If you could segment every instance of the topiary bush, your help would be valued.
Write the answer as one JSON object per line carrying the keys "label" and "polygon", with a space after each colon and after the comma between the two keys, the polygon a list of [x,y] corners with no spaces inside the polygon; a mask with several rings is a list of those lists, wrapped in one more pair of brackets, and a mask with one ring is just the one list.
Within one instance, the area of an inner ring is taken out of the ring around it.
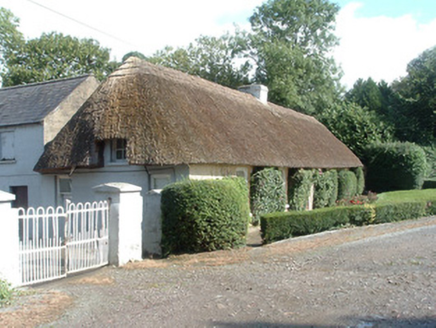
{"label": "topiary bush", "polygon": [[357,187],[357,179],[355,174],[351,171],[346,170],[342,170],[338,172],[338,200],[349,199],[356,195]]}
{"label": "topiary bush", "polygon": [[314,170],[307,170],[301,169],[297,171],[289,171],[288,184],[289,210],[304,211],[307,207],[313,181]]}
{"label": "topiary bush", "polygon": [[367,177],[366,181],[368,190],[380,192],[385,191],[402,190],[421,189],[426,174],[427,168],[426,156],[422,148],[415,144],[407,142],[397,142],[391,143],[373,144],[367,147],[363,161],[367,168]]}
{"label": "topiary bush", "polygon": [[220,180],[187,180],[169,185],[163,189],[161,199],[162,221],[162,251],[164,256],[171,253],[211,251],[236,247],[244,245],[247,231],[249,216],[248,189],[243,178],[229,178]]}
{"label": "topiary bush", "polygon": [[356,176],[357,183],[356,186],[356,196],[362,195],[365,189],[365,181],[364,172],[362,167],[358,167],[358,168],[353,169],[353,171]]}
{"label": "topiary bush", "polygon": [[322,171],[320,170],[315,172],[313,177],[314,181],[314,193],[313,208],[322,208],[332,206],[334,206],[337,198],[338,190],[338,178],[336,170]]}
{"label": "topiary bush", "polygon": [[256,225],[259,223],[261,214],[274,212],[285,211],[286,205],[286,194],[285,185],[282,174],[279,170],[272,168],[265,168],[253,174],[251,178],[250,189],[250,202],[252,215],[252,223]]}

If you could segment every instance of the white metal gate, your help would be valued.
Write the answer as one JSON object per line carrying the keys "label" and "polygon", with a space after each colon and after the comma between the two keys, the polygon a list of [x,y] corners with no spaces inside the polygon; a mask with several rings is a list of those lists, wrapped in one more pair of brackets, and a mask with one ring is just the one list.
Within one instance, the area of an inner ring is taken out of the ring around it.
{"label": "white metal gate", "polygon": [[102,202],[67,204],[66,209],[62,207],[55,208],[51,207],[45,208],[40,207],[26,209],[20,208],[18,219],[20,239],[19,252],[19,258],[21,278],[21,285],[28,285],[64,277],[69,273],[77,272],[105,265],[108,263],[108,232],[109,204],[106,201]]}

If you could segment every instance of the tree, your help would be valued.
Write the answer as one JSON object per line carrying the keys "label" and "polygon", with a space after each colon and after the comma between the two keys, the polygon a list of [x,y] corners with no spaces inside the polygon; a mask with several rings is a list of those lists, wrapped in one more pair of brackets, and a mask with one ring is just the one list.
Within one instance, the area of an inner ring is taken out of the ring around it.
{"label": "tree", "polygon": [[147,59],[150,62],[182,71],[192,75],[196,75],[222,85],[234,88],[238,86],[249,82],[249,72],[251,68],[248,60],[243,60],[238,65],[236,61],[238,57],[246,47],[245,36],[243,32],[236,31],[235,35],[226,34],[220,37],[201,36],[185,48],[179,48],[167,47],[157,52]]}
{"label": "tree", "polygon": [[436,46],[425,51],[420,55],[409,63],[407,67],[407,76],[393,84],[393,88],[398,94],[401,101],[401,107],[399,113],[403,121],[408,122],[404,127],[403,133],[408,140],[422,144],[430,144],[435,141],[436,133]]}
{"label": "tree", "polygon": [[122,59],[122,62],[126,61],[129,57],[136,57],[141,59],[146,60],[146,56],[140,52],[136,51],[132,51],[130,52],[125,54]]}
{"label": "tree", "polygon": [[26,42],[18,49],[11,53],[5,53],[5,70],[1,75],[3,82],[3,86],[9,86],[28,83],[38,82],[53,79],[70,77],[90,73],[94,74],[97,79],[102,80],[116,68],[117,64],[110,61],[110,54],[109,49],[100,47],[97,41],[90,39],[80,39],[53,32],[48,34],[42,34],[40,38],[32,39]]}
{"label": "tree", "polygon": [[13,15],[13,13],[7,9],[0,7],[0,51],[2,55],[6,52],[15,50],[21,46],[24,42],[24,38],[21,32],[18,31],[19,23],[19,19]]}
{"label": "tree", "polygon": [[374,111],[364,109],[357,104],[344,102],[331,107],[323,112],[318,118],[333,134],[353,151],[359,158],[363,158],[365,146],[375,142],[386,142],[393,141],[393,135],[394,129],[392,125],[383,121],[381,117]]}
{"label": "tree", "polygon": [[346,93],[345,97],[349,102],[353,102],[364,108],[375,111],[379,113],[383,112],[382,107],[384,103],[383,100],[383,95],[379,87],[375,81],[371,78],[366,79],[368,80],[359,79],[354,83],[353,88]]}
{"label": "tree", "polygon": [[339,83],[340,73],[329,53],[338,44],[338,40],[334,33],[335,17],[339,9],[337,5],[325,0],[270,0],[256,9],[250,20],[253,32],[251,36],[251,55],[256,62],[256,81],[269,87],[271,101],[309,114],[319,113],[331,105],[338,99],[341,89]]}

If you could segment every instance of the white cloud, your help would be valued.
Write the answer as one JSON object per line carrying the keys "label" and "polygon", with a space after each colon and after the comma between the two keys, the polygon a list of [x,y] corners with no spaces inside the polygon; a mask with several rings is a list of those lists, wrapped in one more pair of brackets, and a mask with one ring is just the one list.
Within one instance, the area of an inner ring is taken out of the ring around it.
{"label": "white cloud", "polygon": [[[38,37],[43,32],[55,31],[82,38],[93,38],[99,41],[101,45],[112,49],[112,54],[119,60],[126,53],[133,50],[141,52],[147,55],[167,45],[176,46],[183,46],[191,42],[200,35],[220,35],[227,30],[233,30],[233,19],[243,23],[251,14],[255,6],[260,5],[263,0],[222,0],[218,2],[212,2],[200,0],[163,0],[159,1],[145,0],[125,0],[121,1],[91,0],[60,1],[56,0],[35,0],[41,4],[125,41],[121,42],[107,36],[84,27],[67,19],[24,0],[0,0],[0,5],[9,9],[20,19],[20,30],[29,38]],[[228,16],[232,21],[226,20]]]}
{"label": "white cloud", "polygon": [[341,43],[334,53],[336,60],[341,65],[344,72],[343,83],[350,88],[358,78],[366,78],[371,77],[376,81],[384,80],[390,82],[406,74],[407,64],[425,50],[436,45],[436,19],[427,24],[419,24],[410,14],[395,18],[385,16],[371,17],[357,17],[356,12],[364,5],[356,2],[347,5],[341,10],[337,18],[336,34],[340,37]]}

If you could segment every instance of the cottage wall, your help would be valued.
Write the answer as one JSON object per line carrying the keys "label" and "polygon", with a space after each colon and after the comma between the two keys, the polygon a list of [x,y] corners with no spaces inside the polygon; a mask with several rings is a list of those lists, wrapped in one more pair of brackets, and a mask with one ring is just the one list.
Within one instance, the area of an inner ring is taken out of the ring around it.
{"label": "cottage wall", "polygon": [[55,205],[55,181],[53,177],[40,175],[39,173],[33,171],[33,167],[44,150],[43,135],[43,126],[40,124],[30,124],[8,127],[1,127],[0,132],[13,132],[14,160],[0,161],[0,190],[11,192],[11,187],[22,186],[27,186],[28,194],[28,205],[33,207]]}
{"label": "cottage wall", "polygon": [[235,176],[240,176],[243,171],[246,176],[248,182],[252,171],[252,167],[248,166],[223,165],[211,164],[204,164],[198,165],[189,165],[189,178],[192,179],[202,180],[203,179],[215,179],[219,178]]}

